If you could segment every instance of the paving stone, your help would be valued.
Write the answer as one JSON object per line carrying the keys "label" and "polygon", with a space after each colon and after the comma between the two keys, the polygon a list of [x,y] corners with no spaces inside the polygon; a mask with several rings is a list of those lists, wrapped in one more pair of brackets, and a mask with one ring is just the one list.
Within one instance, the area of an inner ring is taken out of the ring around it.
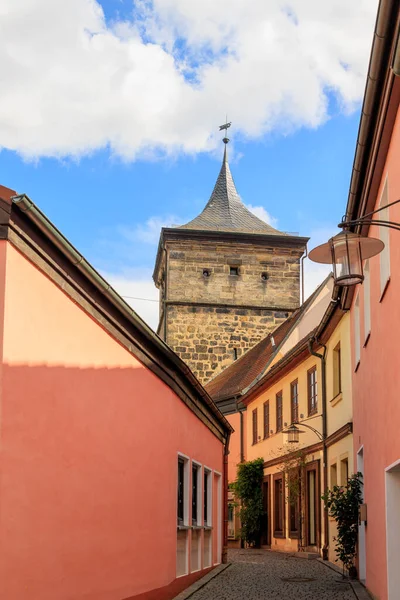
{"label": "paving stone", "polygon": [[[355,595],[349,583],[343,583],[340,575],[322,564],[317,560],[304,560],[293,555],[264,550],[229,550],[228,560],[232,563],[230,567],[224,571],[191,596],[191,600],[355,600]],[[286,579],[293,579],[293,581],[283,581]]]}

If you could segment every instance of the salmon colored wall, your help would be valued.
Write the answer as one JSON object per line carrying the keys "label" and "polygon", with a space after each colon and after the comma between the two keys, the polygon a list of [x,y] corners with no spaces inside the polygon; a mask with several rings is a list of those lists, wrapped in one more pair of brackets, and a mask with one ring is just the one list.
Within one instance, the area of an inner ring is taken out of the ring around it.
{"label": "salmon colored wall", "polygon": [[120,600],[168,585],[175,579],[176,559],[177,451],[223,473],[223,447],[217,439],[170,389],[140,363],[13,247],[7,242],[3,385],[1,404],[1,485],[0,542],[2,549],[0,572],[0,597],[9,600],[24,600],[29,597],[44,600]]}
{"label": "salmon colored wall", "polygon": [[[400,318],[399,304],[400,292],[400,233],[390,229],[390,240],[391,278],[383,298],[380,298],[380,256],[370,259],[371,287],[371,334],[364,348],[364,287],[359,285],[354,298],[352,311],[352,345],[354,350],[354,304],[358,292],[360,299],[361,325],[361,355],[359,367],[353,374],[354,428],[354,461],[360,446],[364,447],[365,482],[364,491],[369,517],[366,529],[366,565],[367,571],[366,586],[381,600],[387,600],[386,540],[385,525],[385,468],[400,458],[400,438],[399,433],[400,413],[399,390],[400,386],[399,353]],[[400,110],[397,117],[375,207],[378,208],[386,177],[388,177],[388,203],[400,199]],[[400,205],[389,208],[389,219],[400,223]],[[379,232],[377,227],[372,227],[369,234],[378,238]],[[352,363],[355,368],[353,351]]]}
{"label": "salmon colored wall", "polygon": [[[5,286],[6,256],[6,252],[7,242],[4,240],[0,240],[0,404],[1,402],[2,378],[3,352],[3,343],[4,321],[4,300]],[[0,405],[0,429],[1,427],[1,403]],[[0,438],[0,450],[1,448],[1,436]],[[1,460],[1,453],[0,455],[0,462]]]}
{"label": "salmon colored wall", "polygon": [[[237,475],[237,466],[240,462],[240,412],[225,416],[234,429],[234,432],[231,434],[229,446],[228,467],[228,482],[235,482]],[[247,411],[242,412],[243,418],[243,448],[244,458],[246,461],[246,442],[247,436],[246,425]]]}

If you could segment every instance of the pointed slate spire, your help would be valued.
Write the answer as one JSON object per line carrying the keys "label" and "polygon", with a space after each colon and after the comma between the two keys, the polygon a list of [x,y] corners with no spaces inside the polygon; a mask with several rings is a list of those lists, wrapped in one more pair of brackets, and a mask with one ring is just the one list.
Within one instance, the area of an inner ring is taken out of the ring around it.
{"label": "pointed slate spire", "polygon": [[181,229],[187,229],[205,231],[237,232],[270,235],[286,235],[275,229],[251,213],[242,202],[236,189],[230,169],[227,157],[227,145],[228,139],[224,138],[225,147],[222,165],[217,180],[210,198],[207,204],[201,213],[190,222],[179,227]]}

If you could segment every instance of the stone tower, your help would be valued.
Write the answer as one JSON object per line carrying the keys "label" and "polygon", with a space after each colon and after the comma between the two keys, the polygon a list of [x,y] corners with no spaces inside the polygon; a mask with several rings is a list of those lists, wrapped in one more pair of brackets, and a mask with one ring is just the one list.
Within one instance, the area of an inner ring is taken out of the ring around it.
{"label": "stone tower", "polygon": [[299,306],[300,288],[300,258],[304,252],[308,239],[280,232],[258,218],[245,207],[238,194],[229,167],[225,145],[222,167],[210,198],[201,214],[187,224],[178,227],[162,229],[153,278],[160,291],[160,317],[158,333],[188,365],[203,384],[263,338]]}

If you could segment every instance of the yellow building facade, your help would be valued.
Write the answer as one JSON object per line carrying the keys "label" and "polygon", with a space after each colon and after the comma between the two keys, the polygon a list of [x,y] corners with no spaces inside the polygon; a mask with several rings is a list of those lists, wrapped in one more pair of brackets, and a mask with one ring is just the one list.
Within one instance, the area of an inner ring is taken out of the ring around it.
{"label": "yellow building facade", "polygon": [[[271,367],[257,387],[257,391],[250,391],[243,400],[247,407],[247,440],[246,457],[249,461],[263,456],[264,462],[264,475],[263,492],[265,512],[261,543],[273,549],[287,551],[304,551],[326,554],[331,562],[335,561],[334,538],[336,531],[334,521],[326,516],[321,496],[325,488],[345,484],[352,471],[353,460],[352,449],[352,418],[349,315],[342,313],[331,304],[317,329],[311,332]],[[289,437],[285,430],[293,423],[297,423],[299,442],[289,442]]]}

